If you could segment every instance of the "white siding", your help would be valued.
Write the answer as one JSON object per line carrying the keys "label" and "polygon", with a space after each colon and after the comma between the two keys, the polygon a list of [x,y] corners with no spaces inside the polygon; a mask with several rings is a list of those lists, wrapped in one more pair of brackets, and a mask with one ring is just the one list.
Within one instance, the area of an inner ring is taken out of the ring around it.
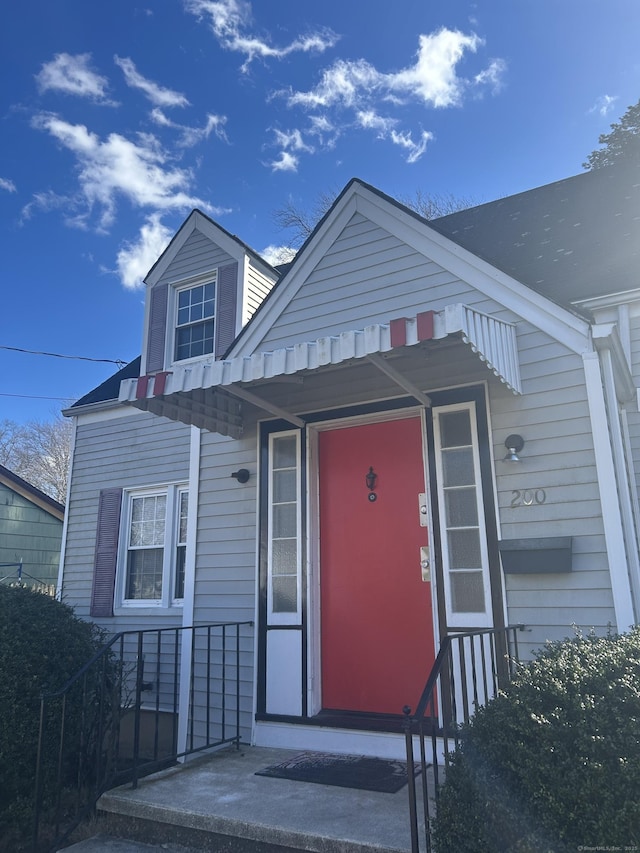
{"label": "white siding", "polygon": [[391,319],[428,309],[439,310],[450,303],[463,302],[485,311],[487,302],[497,311],[497,306],[468,285],[359,214],[355,214],[333,245],[307,278],[294,298],[266,333],[258,349],[268,350],[300,341],[338,333],[345,329],[360,329],[369,324],[387,322]]}
{"label": "white siding", "polygon": [[[208,432],[202,432],[200,489],[195,580],[195,599],[194,624],[224,621],[254,621],[256,612],[256,597],[257,463],[255,429],[247,437],[237,441]],[[254,679],[253,640],[255,629],[244,628],[241,647],[240,700],[242,740],[248,742],[251,736]],[[230,474],[241,467],[249,469],[251,475],[247,484],[239,484]],[[203,707],[199,707],[196,714],[203,715]]]}
{"label": "white siding", "polygon": [[[64,601],[74,607],[79,617],[88,617],[91,594],[99,491],[108,487],[138,488],[174,482],[187,482],[189,470],[189,427],[143,413],[98,421],[78,420],[68,515],[68,525],[62,595]],[[109,633],[140,627],[152,627],[153,618],[176,626],[182,622],[182,610],[176,607],[171,613],[124,616],[98,620]]]}
{"label": "white siding", "polygon": [[242,325],[246,324],[253,315],[263,301],[274,285],[275,279],[266,275],[254,266],[249,258],[247,273],[246,291],[244,301],[242,321]]}
{"label": "white siding", "polygon": [[157,283],[174,282],[204,273],[220,266],[228,264],[236,260],[214,243],[207,237],[196,229],[186,241],[184,245],[169,265]]}
{"label": "white siding", "polygon": [[[524,323],[518,335],[523,391],[521,398],[505,394],[491,399],[491,411],[499,512],[502,539],[573,536],[573,572],[566,574],[505,575],[508,616],[510,623],[526,623],[528,631],[521,639],[527,655],[547,641],[573,635],[573,623],[588,631],[593,627],[601,633],[615,622],[592,438],[584,379],[582,359]],[[509,433],[520,433],[526,441],[519,463],[506,462],[504,440]],[[544,490],[545,501],[526,506],[516,494],[525,491]]]}

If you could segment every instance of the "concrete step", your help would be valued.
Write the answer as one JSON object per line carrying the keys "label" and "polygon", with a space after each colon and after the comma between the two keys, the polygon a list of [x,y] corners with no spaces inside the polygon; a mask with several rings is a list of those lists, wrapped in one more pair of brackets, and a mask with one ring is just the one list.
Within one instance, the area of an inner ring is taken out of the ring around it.
{"label": "concrete step", "polygon": [[[143,779],[135,790],[126,786],[107,792],[98,803],[101,833],[112,837],[155,845],[158,850],[172,850],[161,845],[171,844],[218,853],[290,853],[295,850],[316,853],[406,853],[411,849],[406,787],[393,795],[256,776],[256,771],[295,755],[292,751],[247,747],[239,751],[229,750],[173,768]],[[80,849],[72,853],[93,853],[92,849]]]}

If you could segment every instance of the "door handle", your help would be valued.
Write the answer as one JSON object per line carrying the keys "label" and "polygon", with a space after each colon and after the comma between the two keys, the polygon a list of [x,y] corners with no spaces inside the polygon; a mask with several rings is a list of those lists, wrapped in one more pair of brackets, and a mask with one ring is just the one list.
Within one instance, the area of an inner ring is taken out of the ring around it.
{"label": "door handle", "polygon": [[421,576],[423,582],[431,582],[430,550],[428,546],[420,546],[420,556]]}

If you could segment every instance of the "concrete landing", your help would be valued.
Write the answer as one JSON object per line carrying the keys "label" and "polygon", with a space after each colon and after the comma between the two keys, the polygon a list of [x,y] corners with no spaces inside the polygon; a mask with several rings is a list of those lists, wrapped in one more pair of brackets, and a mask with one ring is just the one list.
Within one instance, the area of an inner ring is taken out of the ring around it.
{"label": "concrete landing", "polygon": [[[116,853],[154,853],[161,850],[173,852],[169,844],[180,845],[205,850],[238,852],[254,850],[269,853],[284,849],[322,853],[406,853],[410,848],[407,786],[394,794],[379,793],[257,776],[256,771],[295,755],[300,751],[245,747],[238,750],[228,749],[148,777],[134,790],[127,786],[105,793],[97,806],[106,819],[106,827],[117,826],[113,834],[153,843],[151,847],[117,847],[118,839],[93,839],[68,848],[69,853],[93,853],[97,851]],[[86,846],[94,842],[103,846]]]}

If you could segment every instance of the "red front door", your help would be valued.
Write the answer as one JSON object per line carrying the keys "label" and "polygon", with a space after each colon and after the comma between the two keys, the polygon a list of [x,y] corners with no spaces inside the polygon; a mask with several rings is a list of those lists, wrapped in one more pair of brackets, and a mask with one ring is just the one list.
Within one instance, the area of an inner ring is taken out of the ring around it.
{"label": "red front door", "polygon": [[[319,451],[322,694],[322,707],[328,709],[400,714],[405,703],[414,708],[434,660],[434,645],[430,583],[421,579],[420,548],[427,545],[427,528],[420,525],[419,494],[425,492],[421,421],[418,416],[403,419],[319,432]],[[371,468],[376,476],[375,489],[371,492],[365,479]]]}

